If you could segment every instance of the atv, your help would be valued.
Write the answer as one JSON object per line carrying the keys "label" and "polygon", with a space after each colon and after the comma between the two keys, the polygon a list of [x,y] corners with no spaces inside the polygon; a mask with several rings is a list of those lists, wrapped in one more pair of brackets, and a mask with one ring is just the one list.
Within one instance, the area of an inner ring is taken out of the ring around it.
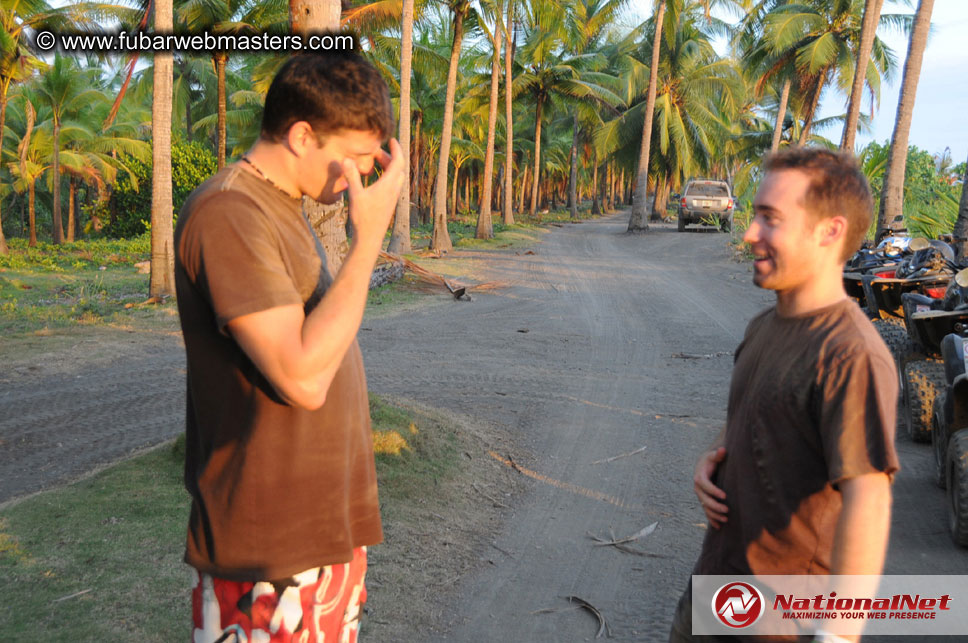
{"label": "atv", "polygon": [[[946,489],[949,528],[953,541],[961,546],[968,546],[968,373],[965,368],[968,355],[968,321],[954,323],[953,332],[945,336],[941,343],[944,373],[944,390],[934,401],[931,436],[935,463],[935,480],[938,485]],[[954,281],[959,303],[962,318],[968,320],[968,268],[958,273]]]}
{"label": "atv", "polygon": [[907,250],[910,240],[907,236],[886,236],[876,247],[869,242],[865,242],[864,246],[847,261],[843,270],[843,283],[848,296],[855,300],[862,308],[866,308],[866,300],[862,280],[863,275],[872,274],[885,278],[893,277],[896,269]]}
{"label": "atv", "polygon": [[[920,381],[928,376],[921,372],[936,370],[929,359],[927,364],[909,365],[918,356],[909,333],[905,328],[902,296],[909,292],[939,299],[943,296],[947,285],[957,268],[954,259],[954,252],[949,245],[939,240],[929,241],[923,238],[915,238],[910,241],[907,248],[908,253],[899,263],[891,276],[885,276],[884,272],[862,275],[868,314],[874,319],[873,323],[884,340],[896,361],[902,400],[906,400],[908,378],[905,371],[912,370],[911,376]],[[915,422],[912,435],[920,435]],[[928,428],[922,428],[925,436],[918,439],[926,439]]]}

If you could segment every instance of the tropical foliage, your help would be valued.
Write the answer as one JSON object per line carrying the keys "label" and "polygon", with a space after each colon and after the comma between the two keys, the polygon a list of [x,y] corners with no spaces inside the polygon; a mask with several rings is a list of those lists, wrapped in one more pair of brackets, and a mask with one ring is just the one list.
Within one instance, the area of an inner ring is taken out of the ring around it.
{"label": "tropical foliage", "polygon": [[[502,212],[504,223],[555,208],[609,212],[635,198],[652,65],[655,61],[655,88],[645,177],[652,216],[664,216],[666,203],[692,175],[718,176],[732,182],[741,207],[755,188],[758,160],[770,147],[805,143],[836,147],[843,118],[818,119],[822,103],[836,103],[859,79],[869,108],[876,107],[883,82],[897,73],[896,54],[874,35],[866,68],[856,75],[866,6],[874,6],[880,24],[909,29],[910,17],[882,13],[876,0],[667,0],[659,34],[654,14],[640,24],[631,21],[635,7],[626,0],[493,0],[412,3],[412,51],[402,53],[403,1],[343,2],[343,23],[361,35],[361,49],[384,75],[397,104],[405,87],[409,106],[410,194],[397,210],[404,236],[413,225],[433,225],[431,245],[442,251],[451,247],[448,226],[457,216],[482,214],[476,234],[489,236],[491,211]],[[70,4],[57,8],[40,0],[0,1],[0,254],[6,251],[5,237],[59,241],[101,236],[140,235],[151,216],[153,63],[81,53],[40,55],[31,49],[29,34],[45,25],[82,25],[86,19],[133,28],[149,20],[145,5]],[[264,93],[283,56],[220,52],[195,55],[176,51],[173,64],[170,169],[158,180],[172,182],[175,213],[186,194],[223,163],[235,161],[256,139]],[[903,209],[913,229],[946,231],[964,172],[948,158],[932,159],[933,176],[925,180],[928,154],[911,148]],[[172,11],[176,29],[207,29],[222,33],[284,32],[287,28],[287,2],[244,0],[179,0]],[[875,143],[859,152],[877,189],[886,160],[886,147]],[[870,121],[864,108],[857,127]],[[724,11],[737,17],[723,22]]]}

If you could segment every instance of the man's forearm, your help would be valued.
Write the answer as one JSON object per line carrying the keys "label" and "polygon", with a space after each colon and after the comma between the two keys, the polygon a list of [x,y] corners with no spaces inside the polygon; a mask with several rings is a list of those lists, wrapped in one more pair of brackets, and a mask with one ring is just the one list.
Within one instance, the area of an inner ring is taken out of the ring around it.
{"label": "man's forearm", "polygon": [[302,337],[306,363],[317,366],[316,376],[324,380],[327,388],[343,357],[357,334],[364,312],[373,268],[381,246],[371,243],[354,243],[333,282],[318,305],[308,316],[303,324]]}
{"label": "man's forearm", "polygon": [[843,496],[843,506],[836,530],[831,565],[831,573],[837,575],[879,575],[882,571],[887,549],[890,529],[891,490],[888,475],[881,473],[871,473],[847,480],[840,485]]}

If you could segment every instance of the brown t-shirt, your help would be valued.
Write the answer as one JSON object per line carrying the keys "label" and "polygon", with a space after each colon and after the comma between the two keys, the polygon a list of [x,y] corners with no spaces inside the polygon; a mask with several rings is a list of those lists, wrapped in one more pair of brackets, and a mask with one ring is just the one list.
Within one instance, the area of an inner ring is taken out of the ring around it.
{"label": "brown t-shirt", "polygon": [[843,503],[837,482],[871,472],[895,473],[899,467],[894,441],[898,381],[891,356],[875,329],[854,302],[847,300],[803,316],[780,317],[773,307],[753,318],[736,353],[729,398],[725,444],[727,456],[717,469],[715,481],[726,492],[727,523],[718,530],[709,528],[695,574],[829,574],[834,534]]}
{"label": "brown t-shirt", "polygon": [[311,412],[284,403],[226,330],[226,323],[239,316],[283,305],[303,304],[308,315],[330,284],[321,247],[302,214],[300,203],[236,165],[230,165],[201,185],[183,205],[175,232],[177,300],[187,353],[188,373],[185,483],[193,499],[184,560],[191,565],[214,576],[241,581],[276,580],[314,567],[350,561],[354,547],[375,544],[382,540],[366,383],[360,350],[355,340],[348,350],[320,409]]}

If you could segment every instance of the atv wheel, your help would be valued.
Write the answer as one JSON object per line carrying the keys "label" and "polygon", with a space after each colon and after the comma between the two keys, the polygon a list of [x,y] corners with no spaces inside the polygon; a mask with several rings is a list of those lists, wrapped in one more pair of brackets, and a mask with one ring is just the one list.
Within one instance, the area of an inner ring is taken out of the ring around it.
{"label": "atv wheel", "polygon": [[949,528],[953,541],[960,546],[968,546],[968,431],[960,430],[951,437],[947,450],[946,468]]}
{"label": "atv wheel", "polygon": [[686,226],[685,220],[681,213],[680,214],[677,219],[677,228],[679,232],[684,232],[685,230],[685,224]]}
{"label": "atv wheel", "polygon": [[893,356],[896,360],[908,343],[907,334],[903,319],[894,317],[875,320],[872,323],[882,338]]}
{"label": "atv wheel", "polygon": [[905,368],[904,373],[905,384],[904,389],[904,413],[909,436],[915,442],[927,442],[931,439],[932,417],[935,398],[944,385],[943,365],[934,360],[910,361]]}
{"label": "atv wheel", "polygon": [[943,489],[946,487],[946,478],[947,434],[944,423],[944,402],[946,393],[942,392],[935,397],[932,421],[931,440],[935,463],[935,481],[938,486]]}

